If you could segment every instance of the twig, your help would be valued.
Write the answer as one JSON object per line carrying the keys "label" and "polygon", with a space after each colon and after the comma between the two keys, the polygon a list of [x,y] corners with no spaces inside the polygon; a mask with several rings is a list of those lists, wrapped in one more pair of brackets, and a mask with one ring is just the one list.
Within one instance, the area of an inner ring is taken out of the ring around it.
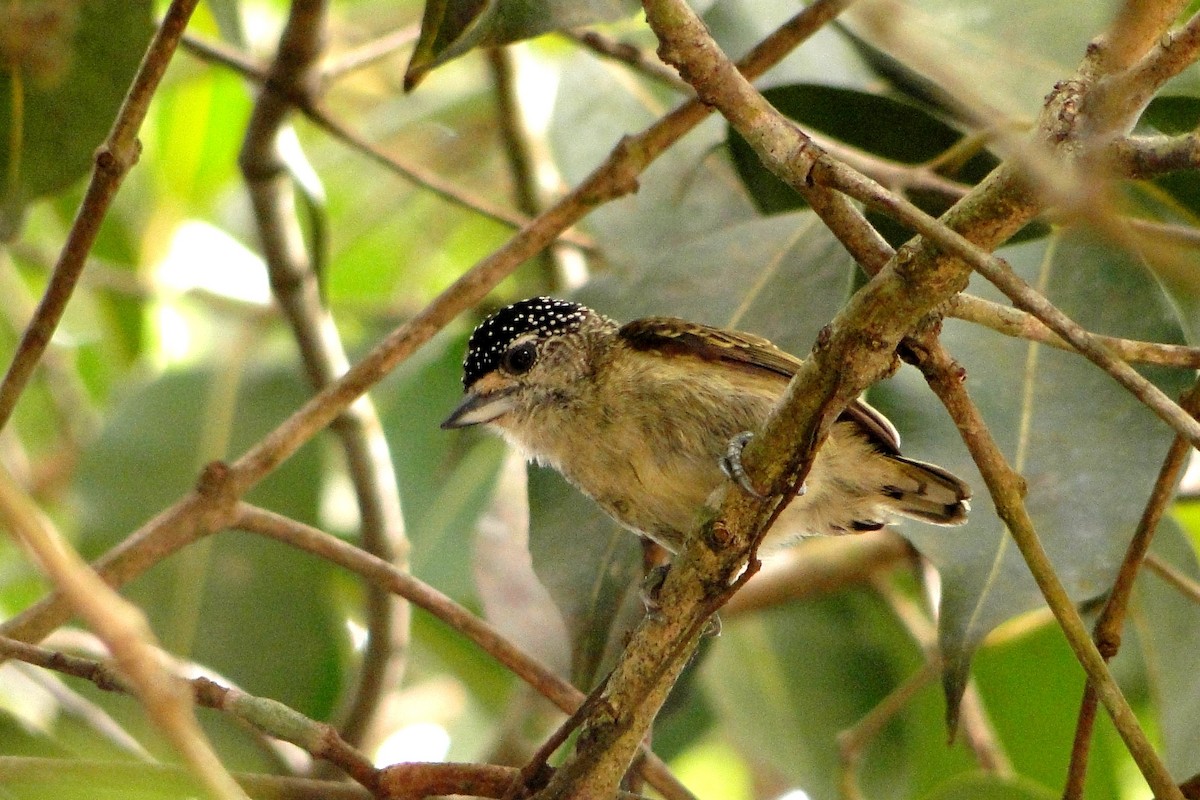
{"label": "twig", "polygon": [[[517,96],[513,61],[509,50],[501,47],[490,47],[485,54],[491,79],[496,108],[496,118],[503,150],[512,182],[513,201],[520,212],[530,218],[536,216],[543,207],[538,191],[535,160],[528,132],[525,126]],[[562,284],[560,277],[562,273],[553,249],[542,250],[538,257],[543,292],[552,292]]]}
{"label": "twig", "polygon": [[45,523],[36,507],[15,485],[6,471],[0,468],[0,522],[30,552],[77,612],[105,642],[145,708],[147,715],[164,734],[196,776],[215,797],[231,800],[245,797],[209,745],[194,716],[190,697],[179,691],[176,682],[166,672],[158,657],[155,640],[144,614],[109,588],[67,544]]}
{"label": "twig", "polygon": [[837,592],[849,585],[861,583],[876,574],[893,569],[907,560],[911,553],[908,543],[893,531],[885,530],[851,537],[814,538],[804,542],[786,563],[768,566],[725,604],[722,610],[722,618],[730,618],[788,602]]}
{"label": "twig", "polygon": [[[390,171],[450,202],[512,228],[520,228],[531,222],[528,218],[466,191],[420,165],[406,161],[387,152],[338,120],[316,101],[309,90],[297,91],[295,86],[269,84],[267,71],[257,63],[229,47],[192,36],[183,38],[184,47],[198,56],[231,69],[263,87],[265,93],[281,94],[283,99],[328,133]],[[589,236],[565,230],[558,233],[560,239],[583,249],[594,249],[595,244]]]}
{"label": "twig", "polygon": [[[1035,316],[1025,311],[995,303],[965,293],[954,296],[943,308],[947,316],[979,324],[1006,335],[1043,344],[1074,353],[1076,348],[1055,333]],[[1188,369],[1200,369],[1200,348],[1110,337],[1092,333],[1096,340],[1112,351],[1122,361]]]}
{"label": "twig", "polygon": [[691,85],[680,79],[674,70],[634,45],[619,41],[595,31],[587,30],[566,30],[559,34],[581,45],[599,56],[625,64],[635,71],[666,85],[686,95],[694,94]]}
{"label": "twig", "polygon": [[[168,765],[0,755],[0,781],[5,787],[51,785],[60,786],[62,782],[77,784],[91,796],[127,796],[141,787],[157,795],[190,796],[202,789],[181,767]],[[233,777],[250,797],[266,800],[371,800],[375,796],[357,784],[292,777],[244,773],[234,773]]]}
{"label": "twig", "polygon": [[348,73],[371,65],[392,55],[397,51],[415,42],[419,35],[419,25],[413,24],[396,30],[360,45],[337,56],[326,59],[321,66],[321,81],[326,84],[337,80]]}
{"label": "twig", "polygon": [[153,96],[198,0],[173,0],[147,50],[105,142],[97,151],[92,176],[53,271],[51,278],[33,319],[25,331],[0,386],[0,429],[6,426],[21,395],[57,327],[78,280],[107,210],[124,177],[136,162],[140,151],[137,135]]}
{"label": "twig", "polygon": [[1087,632],[1082,620],[1058,578],[1038,538],[1023,503],[1024,480],[1011,470],[961,382],[951,378],[955,366],[942,351],[931,351],[927,360],[920,365],[928,380],[950,412],[984,478],[1001,518],[1007,526],[1075,654],[1112,718],[1115,726],[1152,789],[1160,799],[1182,800],[1178,789],[1145,736],[1132,711]]}
{"label": "twig", "polygon": [[[468,638],[501,664],[565,712],[570,713],[585,699],[582,693],[535,658],[527,654],[502,636],[495,628],[440,592],[378,558],[319,530],[247,503],[240,503],[230,525],[275,539],[341,566],[429,612]],[[669,798],[690,798],[690,793],[675,780],[656,757],[647,752],[645,762],[649,768],[644,774],[654,787]]]}
{"label": "twig", "polygon": [[[1100,135],[1126,127],[1124,122],[1139,113],[1148,103],[1158,89],[1168,80],[1181,72],[1200,56],[1200,12],[1196,13],[1179,29],[1164,33],[1186,4],[1180,0],[1150,4],[1128,4],[1122,18],[1141,17],[1144,21],[1139,29],[1139,46],[1117,56],[1107,48],[1103,50],[1102,63],[1112,68],[1097,83],[1084,108],[1085,115],[1090,119],[1091,135]],[[1149,14],[1141,6],[1153,6],[1158,13]],[[1157,36],[1147,36],[1152,25],[1157,27]],[[1135,63],[1129,59],[1140,56]]]}
{"label": "twig", "polygon": [[[197,705],[221,711],[272,737],[298,745],[314,757],[336,765],[367,788],[374,788],[379,778],[378,772],[367,757],[351,746],[329,725],[309,719],[273,700],[251,696],[240,690],[222,686],[207,678],[187,679],[171,676],[170,680],[186,689]],[[103,691],[133,694],[135,690],[123,675],[101,662],[29,644],[5,637],[0,637],[0,655],[18,659],[26,663],[87,680]]]}
{"label": "twig", "polygon": [[1167,30],[1186,6],[1186,0],[1124,0],[1105,34],[1093,44],[1089,58],[1096,63],[1097,72],[1106,74],[1127,70],[1159,43],[1163,31]]}
{"label": "twig", "polygon": [[[249,189],[272,290],[291,327],[311,384],[319,391],[348,370],[348,359],[331,316],[323,303],[316,269],[303,245],[304,237],[295,214],[294,186],[278,141],[292,110],[286,98],[311,94],[318,81],[316,66],[322,49],[327,8],[324,0],[298,0],[291,4],[289,16],[268,74],[267,85],[280,89],[259,94],[246,131],[238,161]],[[396,477],[381,422],[369,397],[364,395],[339,415],[332,426],[342,445],[359,508],[361,539],[366,550],[390,562],[408,551]],[[368,639],[359,670],[359,681],[340,714],[342,735],[353,744],[361,743],[385,691],[401,682],[409,633],[409,609],[404,603],[395,603],[388,593],[369,585],[366,598]],[[407,559],[401,556],[397,565],[403,568]]]}
{"label": "twig", "polygon": [[1145,566],[1193,602],[1200,604],[1200,584],[1190,577],[1153,553],[1148,553],[1144,562]]}
{"label": "twig", "polygon": [[897,715],[923,689],[935,681],[939,673],[940,662],[936,655],[931,655],[924,660],[919,668],[877,704],[853,726],[840,732],[837,737],[837,742],[841,767],[840,791],[843,800],[860,800],[864,797],[857,781],[857,768],[865,749],[882,731],[889,721]]}
{"label": "twig", "polygon": [[[1185,468],[1192,449],[1184,437],[1176,436],[1169,448],[1103,608],[1093,628],[1093,639],[1099,652],[1107,663],[1119,652],[1125,616],[1139,570],[1147,556],[1156,530],[1173,497],[1179,477]],[[1085,684],[1079,712],[1063,796],[1064,800],[1076,800],[1082,796],[1085,783],[1089,749],[1098,700],[1094,685],[1089,677]],[[1189,413],[1196,414],[1200,403],[1200,385],[1196,385],[1182,400],[1182,405]]]}

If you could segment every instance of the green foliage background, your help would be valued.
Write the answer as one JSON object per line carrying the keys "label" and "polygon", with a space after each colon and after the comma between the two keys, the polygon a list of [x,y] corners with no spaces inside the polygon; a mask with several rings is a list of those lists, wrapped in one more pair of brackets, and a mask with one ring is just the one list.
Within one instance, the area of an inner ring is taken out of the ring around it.
{"label": "green foliage background", "polygon": [[[302,403],[308,393],[283,323],[268,305],[243,299],[264,283],[237,155],[256,89],[226,68],[180,52],[142,130],[143,155],[119,194],[48,358],[1,443],[3,457],[85,555],[97,556],[189,489],[206,461],[238,455]],[[611,664],[636,603],[641,554],[635,542],[550,474],[531,471],[526,495],[496,439],[437,430],[458,395],[459,364],[471,319],[439,336],[374,391],[397,469],[414,574],[473,609],[587,687]],[[953,684],[973,676],[1013,774],[984,775],[960,738],[947,746],[942,689],[928,683],[869,747],[858,774],[868,797],[1025,799],[1058,796],[1070,747],[1083,677],[1059,631],[1037,613],[1041,597],[994,513],[956,432],[916,372],[907,367],[869,395],[897,424],[909,453],[956,470],[978,488],[972,520],[964,529],[901,528],[941,576],[938,633]],[[638,193],[597,209],[580,228],[597,243],[581,287],[531,262],[494,292],[492,306],[541,291],[571,295],[620,320],[657,312],[751,330],[803,354],[857,285],[856,266],[810,211],[772,185],[719,118],[711,118],[643,173]],[[838,736],[920,668],[924,653],[877,591],[858,587],[730,620],[693,666],[660,721],[657,745],[701,798],[775,797],[794,786],[819,799],[838,796]],[[1083,359],[951,320],[942,335],[1006,454],[1029,481],[1028,505],[1061,578],[1081,604],[1106,592],[1172,434],[1144,408]],[[362,588],[332,565],[232,531],[170,559],[128,589],[170,651],[317,719],[329,719],[352,685],[357,655],[349,623],[362,624]],[[429,28],[436,3],[359,0],[331,5],[333,55],[426,17],[413,65],[404,51],[333,81],[325,101],[334,114],[378,144],[497,204],[510,205],[511,182],[497,130],[494,92],[476,45],[525,39],[563,21],[609,21],[605,31],[653,50],[652,36],[621,2],[491,3],[466,32]],[[305,225],[328,232],[322,286],[350,350],[361,352],[506,239],[511,229],[412,185],[297,117],[297,144],[325,192]],[[62,83],[30,87],[19,183],[6,185],[0,271],[0,355],[10,354],[79,204],[84,174],[149,35],[148,5],[82,2]],[[967,128],[923,88],[919,66],[888,58],[851,19],[844,30],[825,29],[762,81],[787,114],[854,147],[900,161],[921,162],[950,147]],[[1031,120],[1054,82],[1068,76],[1116,6],[1104,1],[914,0],[936,62],[1014,120]],[[1141,260],[1077,230],[1039,228],[1000,252],[1030,282],[1091,331],[1130,338],[1195,345],[1199,284],[1192,275],[1155,275]],[[550,35],[516,46],[528,100],[545,114],[544,150],[561,183],[578,184],[626,134],[642,129],[681,101],[676,91]],[[1200,674],[1194,669],[1200,609],[1151,574],[1140,578],[1125,646],[1114,669],[1178,780],[1200,771]],[[425,718],[448,730],[450,760],[487,760],[516,729],[545,727],[512,677],[452,631],[417,614],[403,698],[435,697]],[[128,760],[129,754],[7,666],[0,678],[0,754]],[[250,498],[267,508],[354,538],[340,450],[321,436],[265,481]],[[288,7],[277,0],[202,4],[190,32],[267,57]],[[797,10],[785,0],[719,0],[696,4],[727,53],[739,54]],[[1191,171],[1129,189],[1130,211],[1154,220],[1194,228],[1200,187]],[[1085,796],[1096,799],[1146,796],[1118,739],[1102,719]],[[0,614],[14,615],[45,591],[39,576],[9,539],[0,539]],[[1200,517],[1185,501],[1161,527],[1154,552],[1195,579]],[[245,731],[212,713],[204,721],[229,767],[277,770],[279,758]],[[1146,115],[1147,130],[1190,129],[1200,103],[1200,77],[1192,67]],[[172,759],[131,702],[72,682],[71,689],[104,708],[157,757]],[[1144,371],[1173,396],[1193,380],[1184,370]],[[500,550],[520,562],[527,534],[532,570],[497,575]],[[0,129],[11,129],[11,81],[0,85]],[[63,796],[49,778],[9,796]],[[959,177],[976,181],[996,157],[982,152]],[[484,549],[484,530],[499,518],[504,535]],[[920,601],[915,582],[897,577],[898,591]],[[3,171],[19,153],[0,144]],[[403,95],[406,70],[421,86]],[[976,279],[971,292],[1000,297]],[[398,712],[393,729],[415,721]]]}

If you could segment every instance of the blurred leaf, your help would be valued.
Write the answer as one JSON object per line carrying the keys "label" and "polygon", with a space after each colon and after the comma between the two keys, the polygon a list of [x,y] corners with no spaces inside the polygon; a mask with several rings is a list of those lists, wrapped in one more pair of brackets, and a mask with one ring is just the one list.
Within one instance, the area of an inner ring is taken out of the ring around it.
{"label": "blurred leaf", "polygon": [[[0,241],[10,238],[19,226],[24,205],[33,199],[62,190],[88,172],[95,151],[108,132],[152,32],[151,16],[152,4],[147,0],[123,2],[68,2],[64,0],[42,0],[31,4],[6,6],[0,13],[0,23],[28,29],[12,39],[22,47],[18,53],[0,53],[0,63],[18,63],[24,100],[23,120],[14,118],[13,81],[8,71],[0,72],[0,195]],[[16,183],[8,181],[16,164]],[[15,141],[13,125],[20,125]]]}
{"label": "blurred leaf", "polygon": [[1200,123],[1200,98],[1184,95],[1160,95],[1153,98],[1142,114],[1139,124],[1151,126],[1163,135],[1176,136],[1191,133]]}
{"label": "blurred leaf", "polygon": [[[849,43],[829,25],[817,31],[755,83],[760,86],[773,86],[790,83],[811,82],[866,89],[877,83],[875,77]],[[688,3],[697,11],[724,52],[737,59],[793,18],[799,12],[799,6],[792,0],[719,0],[718,2]]]}
{"label": "blurred leaf", "polygon": [[[1195,655],[1200,649],[1200,609],[1195,602],[1148,568],[1144,568],[1138,580],[1136,598],[1130,610],[1130,620],[1138,633],[1137,642],[1141,645],[1153,696],[1163,700],[1159,709],[1159,720],[1165,763],[1171,774],[1181,781],[1200,772],[1200,673],[1196,670]],[[1152,552],[1193,581],[1200,581],[1195,552],[1174,521],[1169,519],[1159,525]]]}
{"label": "blurred leaf", "polygon": [[476,586],[487,620],[512,642],[540,660],[558,675],[571,675],[571,642],[582,640],[569,634],[561,610],[565,605],[561,598],[554,598],[535,570],[531,545],[527,494],[526,465],[518,454],[510,452],[501,471],[491,506],[478,524],[473,563]]}
{"label": "blurred leaf", "polygon": [[[963,138],[963,134],[917,106],[876,94],[824,85],[804,84],[777,87],[764,92],[764,96],[777,110],[807,127],[883,159],[911,165],[922,164],[943,154]],[[748,143],[731,126],[728,130],[728,143],[734,163],[762,213],[771,214],[802,207],[804,203],[800,196],[766,169]],[[974,185],[1000,162],[987,151],[979,151],[947,177]]]}
{"label": "blurred leaf", "polygon": [[472,551],[477,521],[488,506],[505,447],[497,438],[478,431],[449,432],[438,427],[461,397],[461,361],[466,339],[462,334],[442,334],[403,364],[376,394],[395,463],[407,533],[411,544],[410,560],[413,574],[461,603],[476,605],[470,555]]}
{"label": "blurred leaf", "polygon": [[232,72],[211,70],[170,81],[157,96],[153,116],[152,138],[147,136],[147,164],[157,180],[156,189],[182,207],[195,213],[204,212],[230,190],[230,184],[241,179],[237,166],[238,154],[251,108],[252,98],[244,82]]}
{"label": "blurred leaf", "polygon": [[[947,321],[942,341],[967,370],[967,387],[1004,452],[1029,485],[1026,503],[1042,542],[1068,592],[1080,602],[1107,590],[1140,513],[1140,499],[1146,496],[1173,433],[1106,374],[1081,357]],[[947,663],[945,680],[953,709],[962,690],[975,647],[996,624],[1043,603],[1026,565],[983,494],[983,483],[949,421],[914,371],[905,370],[870,394],[908,440],[907,454],[950,468],[974,485],[978,498],[966,527],[948,530],[910,523],[900,530],[938,567],[943,583],[939,638]],[[1038,287],[1067,314],[1091,331],[1149,341],[1180,342],[1182,335],[1174,309],[1140,262],[1104,243],[1074,234],[1005,249],[1003,253],[1025,280]],[[1188,375],[1162,369],[1145,370],[1171,396],[1184,390]],[[971,290],[992,299],[998,294],[976,278]]]}
{"label": "blurred leaf", "polygon": [[592,281],[578,293],[579,298],[622,322],[653,314],[674,315],[703,323],[747,330],[772,339],[776,344],[801,356],[808,352],[819,331],[835,314],[848,297],[854,265],[848,254],[810,211],[797,213],[723,226],[667,249],[633,267],[620,281],[607,275]]}
{"label": "blurred leaf", "polygon": [[[1066,773],[1085,676],[1059,628],[1045,623],[1021,635],[980,650],[974,676],[990,723],[1017,775],[1028,781],[1058,790]],[[1094,732],[1084,800],[1110,800],[1121,796],[1124,772],[1131,760],[1101,707]]]}
{"label": "blurred leaf", "polygon": [[934,792],[925,796],[925,800],[1052,800],[1059,796],[1044,787],[1020,779],[1008,779],[991,775],[977,774],[960,776],[937,788]]}
{"label": "blurred leaf", "polygon": [[[647,262],[668,258],[674,247],[757,216],[728,164],[711,156],[721,141],[723,127],[716,119],[709,119],[663,154],[640,176],[637,193],[595,209],[581,224],[596,238],[605,260],[617,277],[647,269]],[[609,155],[622,136],[646,127],[670,108],[666,101],[593,59],[579,56],[570,60],[558,89],[548,135],[557,167],[569,183],[578,183]]]}
{"label": "blurred leaf", "polygon": [[589,690],[612,664],[615,646],[618,650],[624,637],[642,615],[641,603],[637,599],[642,573],[642,551],[636,536],[615,523],[595,505],[550,469],[529,468],[530,546],[535,571],[562,613],[572,645],[571,680],[580,688]]}
{"label": "blurred leaf", "polygon": [[[168,648],[223,673],[251,693],[272,697],[316,719],[326,718],[342,689],[342,668],[347,657],[348,637],[332,591],[336,569],[331,564],[272,541],[241,533],[225,532],[190,547],[135,581],[125,592],[149,614],[153,627]],[[224,415],[221,385],[229,376],[212,367],[172,372],[130,393],[115,409],[98,439],[85,454],[77,476],[82,550],[91,557],[109,548],[190,489],[201,465],[197,462],[213,443],[207,439],[221,434],[211,426]],[[308,393],[291,370],[255,368],[243,373],[227,452],[240,453],[305,400]],[[319,441],[306,445],[252,491],[248,499],[299,520],[315,523],[324,461]]]}
{"label": "blurred leaf", "polygon": [[1090,40],[1105,28],[1117,5],[1113,0],[1084,0],[1069,4],[1046,3],[1039,0],[914,0],[890,7],[894,12],[882,18],[877,4],[852,8],[839,19],[857,35],[915,72],[943,85],[952,94],[976,106],[982,104],[1010,118],[1030,118],[1040,111],[1046,91],[1057,81],[1074,72]]}
{"label": "blurred leaf", "polygon": [[405,90],[412,90],[430,70],[477,47],[496,46],[534,37],[551,31],[562,30],[602,22],[611,22],[631,15],[640,6],[631,0],[426,0],[420,35],[405,75]]}
{"label": "blurred leaf", "polygon": [[[763,760],[812,798],[836,797],[839,780],[838,732],[855,724],[918,666],[921,655],[885,605],[873,592],[850,590],[831,597],[773,608],[765,612],[728,621],[702,669],[708,693],[736,744],[755,760]],[[903,721],[898,719],[889,724],[866,752],[860,773],[865,796],[876,798],[905,797],[910,770]]]}

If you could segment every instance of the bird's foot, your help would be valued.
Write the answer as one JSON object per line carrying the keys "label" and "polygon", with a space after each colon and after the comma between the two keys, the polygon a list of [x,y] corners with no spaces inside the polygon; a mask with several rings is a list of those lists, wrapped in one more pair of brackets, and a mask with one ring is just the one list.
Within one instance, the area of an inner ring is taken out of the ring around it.
{"label": "bird's foot", "polygon": [[742,463],[742,453],[747,443],[754,437],[754,433],[750,431],[743,431],[735,436],[729,441],[726,452],[719,462],[720,468],[727,478],[736,483],[746,492],[752,496],[760,498],[764,497],[751,482]]}
{"label": "bird's foot", "polygon": [[670,568],[670,564],[661,564],[650,569],[643,580],[640,590],[641,599],[647,616],[656,621],[661,622],[664,618],[659,601],[659,594],[665,581]]}
{"label": "bird's foot", "polygon": [[[726,477],[738,484],[746,493],[758,498],[763,498],[767,496],[759,491],[750,480],[742,463],[742,453],[745,447],[755,434],[750,431],[745,431],[736,435],[729,441],[725,455],[719,461],[720,468]],[[801,484],[796,493],[797,497],[805,495],[807,489],[806,484]]]}

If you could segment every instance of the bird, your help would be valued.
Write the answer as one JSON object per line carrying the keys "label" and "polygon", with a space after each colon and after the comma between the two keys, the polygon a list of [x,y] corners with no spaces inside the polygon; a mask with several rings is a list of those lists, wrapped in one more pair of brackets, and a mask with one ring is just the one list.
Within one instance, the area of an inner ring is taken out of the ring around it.
{"label": "bird", "polygon": [[[759,336],[662,315],[621,324],[575,301],[536,296],[504,307],[481,322],[469,337],[463,368],[464,397],[440,426],[447,430],[482,425],[500,434],[528,460],[553,468],[621,525],[677,554],[730,474],[745,482],[736,458],[739,446],[764,425],[802,361]],[[898,432],[885,416],[860,399],[844,410],[816,455],[802,491],[788,503],[759,547],[766,553],[810,536],[849,534],[880,530],[900,516],[947,527],[966,522],[971,488],[947,469],[901,456]]]}

